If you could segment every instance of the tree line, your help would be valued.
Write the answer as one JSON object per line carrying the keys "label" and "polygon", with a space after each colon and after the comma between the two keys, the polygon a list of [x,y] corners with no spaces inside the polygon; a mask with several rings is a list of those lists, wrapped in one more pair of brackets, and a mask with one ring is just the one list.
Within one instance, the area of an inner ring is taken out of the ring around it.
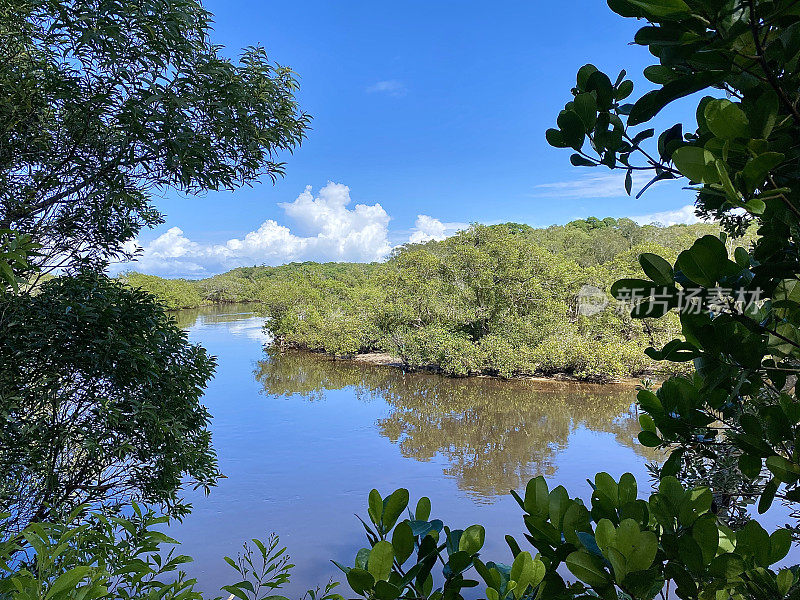
{"label": "tree line", "polygon": [[[452,376],[488,374],[504,377],[539,375],[567,375],[580,379],[600,381],[663,372],[659,365],[643,354],[647,346],[665,344],[681,329],[676,314],[660,319],[634,320],[610,295],[611,284],[620,277],[634,277],[642,273],[636,258],[645,251],[675,258],[680,250],[704,235],[721,233],[718,225],[704,224],[663,226],[639,225],[630,219],[591,218],[539,229],[522,224],[474,225],[445,240],[403,245],[385,263],[296,263],[275,267],[247,267],[199,281],[171,280],[131,272],[122,279],[159,297],[170,309],[220,302],[259,302],[267,319],[265,327],[277,346],[302,348],[347,357],[366,352],[387,352],[399,358],[407,369],[433,369]],[[581,289],[588,284],[606,293],[609,305],[596,315],[580,314]],[[753,239],[752,231],[729,243],[749,245]]]}

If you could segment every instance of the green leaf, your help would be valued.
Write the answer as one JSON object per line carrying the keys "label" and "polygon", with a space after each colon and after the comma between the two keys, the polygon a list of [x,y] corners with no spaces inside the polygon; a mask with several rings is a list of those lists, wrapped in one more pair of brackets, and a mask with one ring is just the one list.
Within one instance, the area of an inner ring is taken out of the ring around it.
{"label": "green leaf", "polygon": [[404,488],[400,488],[391,494],[383,503],[382,516],[383,527],[385,531],[390,530],[395,524],[400,515],[407,508],[409,500],[409,494],[408,490]]}
{"label": "green leaf", "polygon": [[742,174],[747,185],[750,191],[763,187],[769,174],[784,161],[786,155],[776,152],[767,152],[750,159],[745,165]]}
{"label": "green leaf", "polygon": [[781,560],[787,556],[792,546],[792,535],[790,530],[786,529],[778,529],[770,535],[769,539],[770,545],[769,564],[771,565]]}
{"label": "green leaf", "polygon": [[414,538],[409,522],[405,521],[398,524],[393,533],[392,538],[392,545],[394,548],[395,557],[400,565],[404,564],[407,559],[411,556],[414,550]]}
{"label": "green leaf", "polygon": [[577,153],[573,153],[570,157],[570,163],[574,166],[579,166],[594,167],[599,165],[595,162],[584,157]]}
{"label": "green leaf", "polygon": [[366,591],[372,589],[375,583],[374,577],[367,571],[355,568],[349,570],[346,574],[346,578],[350,586],[356,594],[364,595]]}
{"label": "green leaf", "polygon": [[368,572],[376,580],[387,580],[391,572],[394,556],[394,550],[392,544],[387,541],[382,540],[375,544],[370,552],[367,567]]}
{"label": "green leaf", "polygon": [[590,132],[594,127],[597,120],[597,102],[593,94],[585,92],[577,95],[573,101],[573,109],[578,115],[583,123],[586,132]]}
{"label": "green leaf", "polygon": [[584,142],[585,134],[583,123],[577,113],[571,110],[562,110],[557,118],[557,123],[564,141],[568,145],[576,150],[580,150]]}
{"label": "green leaf", "polygon": [[656,254],[648,253],[644,253],[639,256],[639,262],[645,274],[655,283],[662,286],[670,286],[674,285],[674,275],[672,267],[669,262]]}
{"label": "green leaf", "polygon": [[716,99],[708,102],[705,107],[704,113],[707,125],[713,134],[721,139],[731,140],[750,137],[750,129],[749,122],[746,115],[743,110],[729,100],[725,99]]}
{"label": "green leaf", "polygon": [[770,507],[773,501],[779,486],[779,482],[778,479],[773,477],[765,486],[758,503],[757,509],[760,514],[764,514]]}
{"label": "green leaf", "polygon": [[633,92],[634,86],[633,82],[630,80],[623,80],[620,84],[615,95],[615,100],[620,101],[628,97]]}
{"label": "green leaf", "polygon": [[692,525],[692,536],[698,544],[702,552],[703,562],[707,565],[715,558],[719,545],[719,531],[716,524],[716,517],[711,516],[700,518]]}
{"label": "green leaf", "polygon": [[800,477],[800,466],[780,456],[774,455],[767,458],[766,462],[766,466],[779,481],[790,484],[796,482]]}
{"label": "green leaf", "polygon": [[429,498],[424,496],[419,499],[416,507],[415,514],[415,519],[421,521],[426,521],[430,518],[431,510],[431,502]]}
{"label": "green leaf", "polygon": [[692,181],[699,183],[719,183],[719,177],[716,168],[714,155],[706,149],[695,146],[681,146],[673,152],[672,159],[676,167],[681,173]]}
{"label": "green leaf", "polygon": [[597,107],[602,110],[609,110],[612,106],[614,96],[614,92],[612,83],[607,75],[600,71],[595,71],[589,75],[586,86],[587,91],[592,92],[596,95],[596,99]]}
{"label": "green leaf", "polygon": [[638,440],[643,446],[648,447],[657,447],[662,444],[663,441],[656,433],[648,431],[642,431],[637,436]]}
{"label": "green leaf", "polygon": [[376,600],[394,600],[400,596],[402,590],[397,586],[386,581],[381,580],[376,582],[375,587],[375,596]]}
{"label": "green leaf", "polygon": [[658,114],[666,105],[682,97],[689,95],[705,88],[716,82],[721,75],[709,72],[702,72],[692,76],[684,76],[665,83],[661,89],[649,92],[641,97],[633,106],[628,117],[628,126],[637,125],[648,121]]}
{"label": "green leaf", "polygon": [[609,574],[604,570],[602,559],[583,550],[578,550],[568,555],[565,562],[570,572],[580,580],[591,586],[601,587],[609,584]]}
{"label": "green leaf", "polygon": [[546,140],[548,143],[550,145],[557,148],[566,148],[570,146],[565,140],[563,135],[561,131],[557,129],[553,128],[548,128],[545,133]]}
{"label": "green leaf", "polygon": [[589,77],[598,70],[594,65],[590,64],[586,64],[581,67],[578,71],[576,81],[578,89],[582,91],[586,90]]}
{"label": "green leaf", "polygon": [[458,547],[459,551],[463,551],[472,554],[478,553],[483,546],[485,538],[485,530],[483,526],[475,524],[469,527],[464,531],[460,538]]}
{"label": "green leaf", "polygon": [[45,600],[50,600],[57,597],[64,592],[73,591],[77,589],[80,582],[89,576],[92,571],[91,567],[87,566],[77,566],[59,575],[50,587],[45,596]]}
{"label": "green leaf", "polygon": [[657,292],[660,286],[651,281],[640,279],[621,279],[612,284],[610,292],[612,296],[618,300],[630,302],[634,294],[639,298],[647,297],[653,293]]}
{"label": "green leaf", "polygon": [[373,523],[373,524],[378,525],[381,520],[383,512],[383,501],[377,489],[372,489],[369,494],[368,499],[368,515]]}
{"label": "green leaf", "polygon": [[738,460],[738,465],[743,474],[750,479],[754,479],[759,476],[762,469],[762,461],[761,457],[754,455],[745,453],[740,456]]}
{"label": "green leaf", "polygon": [[671,17],[690,13],[691,11],[688,5],[682,0],[626,0],[632,5],[639,7],[644,11],[646,15],[650,15],[654,17]]}
{"label": "green leaf", "polygon": [[707,235],[695,241],[689,249],[680,253],[676,262],[676,269],[681,271],[688,278],[702,287],[712,287],[722,278],[738,271],[738,266],[727,258],[727,251],[723,242],[717,236]]}

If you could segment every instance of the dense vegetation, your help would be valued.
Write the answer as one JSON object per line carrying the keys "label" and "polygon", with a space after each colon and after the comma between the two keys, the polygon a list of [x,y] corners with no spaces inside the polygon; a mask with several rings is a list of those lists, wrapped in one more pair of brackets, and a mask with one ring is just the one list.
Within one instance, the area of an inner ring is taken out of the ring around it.
{"label": "dense vegetation", "polygon": [[[654,252],[674,259],[680,250],[704,234],[719,233],[717,225],[640,226],[628,219],[588,219],[542,229],[516,224],[485,226],[475,225],[446,240],[402,246],[386,263],[369,265],[301,263],[275,267],[242,268],[201,281],[167,280],[131,272],[124,280],[157,295],[170,309],[196,302],[263,302],[267,328],[278,346],[300,347],[343,357],[365,352],[386,352],[399,357],[408,368],[434,368],[448,375],[489,374],[503,376],[568,374],[581,379],[603,380],[643,374],[658,367],[643,352],[649,345],[662,345],[679,333],[678,318],[634,320],[609,297],[610,305],[599,314],[581,315],[579,294],[584,284],[608,291],[616,278],[636,276],[640,272],[637,257],[644,252]],[[750,237],[738,243],[750,244]]]}

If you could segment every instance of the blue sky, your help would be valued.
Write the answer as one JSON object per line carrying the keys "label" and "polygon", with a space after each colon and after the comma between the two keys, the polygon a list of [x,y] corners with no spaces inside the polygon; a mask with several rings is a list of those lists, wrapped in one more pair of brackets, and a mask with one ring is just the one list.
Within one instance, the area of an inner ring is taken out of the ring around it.
{"label": "blue sky", "polygon": [[[301,81],[300,104],[314,118],[309,137],[293,155],[286,155],[287,176],[273,186],[268,180],[251,188],[187,198],[171,194],[158,203],[168,217],[164,225],[139,236],[146,254],[135,269],[167,275],[203,276],[243,264],[276,264],[293,260],[372,260],[407,240],[446,236],[464,223],[514,221],[543,226],[588,216],[643,216],[683,209],[683,213],[659,215],[662,222],[684,219],[692,196],[675,185],[658,186],[639,201],[624,195],[620,176],[605,170],[570,167],[567,151],[550,148],[543,137],[568,98],[578,67],[589,61],[613,76],[625,67],[638,86],[634,98],[652,87],[640,76],[643,68],[654,61],[646,49],[628,44],[640,23],[614,15],[602,0],[563,2],[476,2],[435,0],[398,2],[205,0],[206,7],[215,14],[215,39],[233,57],[242,46],[263,44],[274,61],[293,67]],[[660,119],[661,125],[694,120],[688,106]]]}

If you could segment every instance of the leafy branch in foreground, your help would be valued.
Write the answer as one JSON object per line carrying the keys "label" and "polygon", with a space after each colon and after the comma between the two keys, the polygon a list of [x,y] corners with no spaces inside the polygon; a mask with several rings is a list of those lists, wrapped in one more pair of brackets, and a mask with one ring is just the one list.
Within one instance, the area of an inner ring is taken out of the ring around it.
{"label": "leafy branch in foreground", "polygon": [[[131,600],[149,598],[168,600],[201,600],[205,597],[196,588],[198,582],[180,569],[193,559],[175,552],[178,543],[160,530],[169,522],[167,518],[135,504],[117,515],[106,512],[82,514],[82,506],[61,522],[31,523],[21,533],[9,536],[6,531],[0,539],[0,598],[19,600]],[[242,580],[223,587],[223,591],[241,600],[287,600],[273,593],[289,583],[291,566],[277,536],[272,534],[266,544],[257,539],[245,544],[239,559],[225,558]],[[322,592],[318,589],[307,592],[311,600],[342,600],[331,591],[338,585],[332,582]],[[80,524],[73,524],[80,515]]]}
{"label": "leafy branch in foreground", "polygon": [[[800,597],[800,578],[795,568],[776,571],[769,569],[788,555],[792,534],[784,528],[770,535],[753,520],[737,532],[721,524],[712,510],[713,495],[708,488],[685,489],[675,477],[665,477],[648,500],[639,499],[637,483],[629,472],[616,481],[606,473],[599,473],[591,483],[593,491],[589,508],[581,499],[572,499],[562,485],[550,490],[543,476],[530,480],[523,496],[511,492],[524,512],[525,538],[539,552],[534,556],[522,550],[515,537],[505,535],[511,554],[510,564],[483,561],[480,554],[486,536],[483,527],[475,524],[463,530],[449,528],[440,520],[430,518],[430,499],[422,497],[405,520],[397,521],[408,508],[409,492],[400,488],[383,499],[376,489],[369,494],[368,522],[362,521],[370,547],[358,550],[353,567],[335,563],[345,573],[349,586],[361,597],[378,600],[426,598],[434,600],[463,598],[462,590],[484,584],[488,600],[603,598],[639,599],[669,596],[671,586],[679,598],[749,598],[763,600]],[[576,581],[570,582],[563,577],[564,565]]]}

